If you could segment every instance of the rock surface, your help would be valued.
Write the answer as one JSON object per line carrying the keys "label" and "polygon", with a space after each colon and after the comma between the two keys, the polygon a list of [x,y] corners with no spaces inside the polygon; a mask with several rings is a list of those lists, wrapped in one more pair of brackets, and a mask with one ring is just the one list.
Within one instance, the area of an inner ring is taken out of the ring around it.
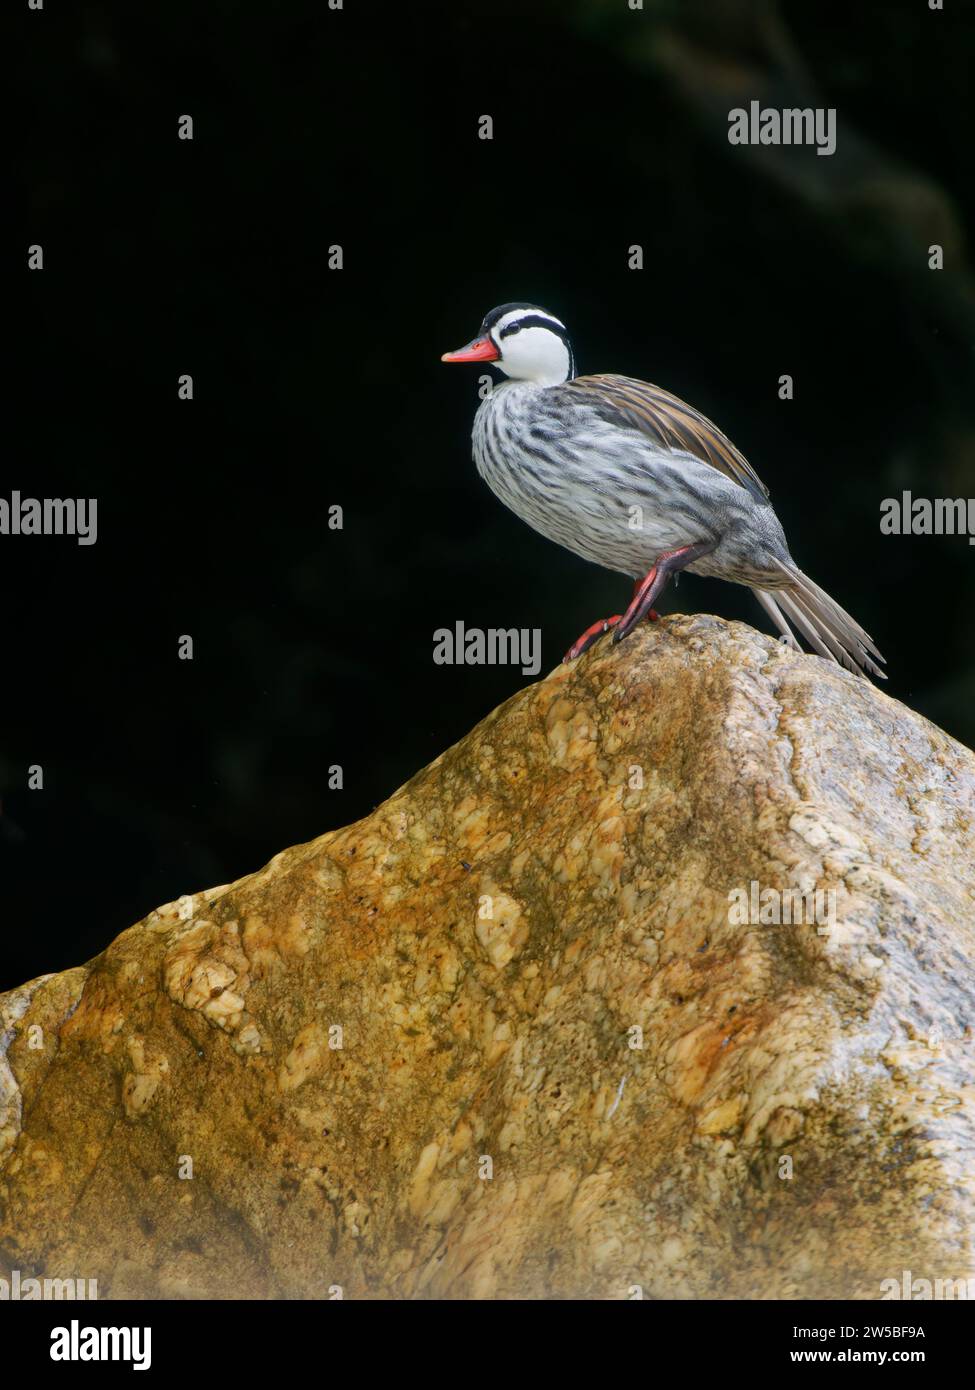
{"label": "rock surface", "polygon": [[[0,996],[0,1273],[98,1279],[100,1297],[637,1297],[881,1297],[883,1279],[974,1275],[975,757],[868,683],[739,626],[700,616],[664,620],[523,690],[363,821],[282,853],[258,874],[157,909],[87,965]],[[737,922],[728,894],[818,888],[835,891],[835,912],[826,923]]]}

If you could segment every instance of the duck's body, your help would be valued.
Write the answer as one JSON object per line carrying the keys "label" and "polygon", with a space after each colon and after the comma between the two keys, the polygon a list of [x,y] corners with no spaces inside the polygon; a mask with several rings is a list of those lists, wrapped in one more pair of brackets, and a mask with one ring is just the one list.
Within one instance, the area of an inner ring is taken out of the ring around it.
{"label": "duck's body", "polygon": [[572,350],[561,321],[534,305],[508,304],[491,311],[482,324],[480,337],[444,361],[493,361],[513,379],[492,389],[479,407],[472,431],[476,468],[495,494],[534,529],[584,558],[641,581],[626,613],[592,625],[567,654],[575,657],[611,626],[618,641],[644,616],[653,615],[652,604],[670,576],[682,569],[750,586],[785,637],[796,645],[786,614],[818,652],[853,669],[880,672],[873,658],[883,660],[868,634],[797,568],[764,486],[745,458],[711,421],[663,389],[625,376],[575,376]]}
{"label": "duck's body", "polygon": [[473,422],[473,452],[477,470],[500,500],[536,530],[586,559],[640,580],[663,553],[702,541],[713,541],[716,549],[685,566],[689,571],[751,585],[781,587],[780,566],[789,562],[788,548],[779,522],[763,491],[757,496],[686,450],[666,449],[641,429],[610,422],[600,411],[600,394],[608,389],[666,399],[656,388],[622,377],[582,377],[556,387],[516,381],[497,386],[482,403]]}

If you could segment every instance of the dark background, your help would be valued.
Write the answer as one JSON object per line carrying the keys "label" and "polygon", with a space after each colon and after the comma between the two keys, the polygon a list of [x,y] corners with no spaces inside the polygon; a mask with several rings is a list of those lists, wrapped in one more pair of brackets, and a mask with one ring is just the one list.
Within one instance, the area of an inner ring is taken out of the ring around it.
{"label": "dark background", "polygon": [[[44,272],[21,272],[26,304],[11,395],[24,432],[6,458],[0,495],[98,497],[99,542],[85,549],[68,537],[0,537],[4,655],[0,760],[0,988],[83,961],[157,904],[256,869],[278,850],[360,817],[526,682],[517,668],[436,667],[432,631],[450,624],[541,627],[546,671],[591,620],[619,609],[629,585],[537,537],[487,493],[469,459],[478,369],[442,367],[438,355],[473,336],[486,309],[510,298],[542,302],[569,322],[581,371],[623,371],[673,389],[722,424],[767,482],[799,563],[872,632],[889,661],[889,693],[975,744],[972,610],[975,551],[963,537],[882,537],[879,502],[905,488],[925,497],[972,495],[975,470],[975,295],[966,240],[973,223],[972,9],[952,0],[941,14],[914,3],[653,3],[633,13],[624,0],[453,0],[442,5],[166,3],[49,4],[41,14],[22,10],[16,62],[22,122],[11,142],[24,215],[9,255],[16,267],[30,242],[44,245]],[[838,107],[838,153],[730,147],[727,111],[755,97],[769,105]],[[688,576],[664,604],[768,623],[747,591]],[[177,401],[177,377],[192,373],[196,399]],[[928,270],[928,245],[945,246],[946,270]],[[25,789],[31,763],[44,766],[44,791]],[[344,246],[345,269],[326,269],[329,244]],[[495,118],[494,142],[477,140],[479,115]],[[795,376],[795,400],[777,399],[780,374]],[[193,143],[176,139],[182,113],[195,117]],[[626,269],[630,244],[644,246],[644,271]],[[195,660],[177,660],[179,635],[193,635]],[[344,506],[344,530],[327,529],[329,505]],[[328,768],[343,765],[344,790],[328,790]]]}

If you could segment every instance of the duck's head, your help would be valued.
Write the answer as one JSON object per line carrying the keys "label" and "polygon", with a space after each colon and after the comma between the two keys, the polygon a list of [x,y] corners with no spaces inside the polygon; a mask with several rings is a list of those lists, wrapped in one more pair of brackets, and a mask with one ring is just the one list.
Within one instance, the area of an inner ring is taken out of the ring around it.
{"label": "duck's head", "polygon": [[524,303],[507,303],[491,310],[484,318],[477,337],[464,347],[444,354],[441,360],[445,362],[491,362],[512,379],[532,382],[542,385],[560,384],[575,374],[573,354],[565,326],[555,315],[540,306]]}

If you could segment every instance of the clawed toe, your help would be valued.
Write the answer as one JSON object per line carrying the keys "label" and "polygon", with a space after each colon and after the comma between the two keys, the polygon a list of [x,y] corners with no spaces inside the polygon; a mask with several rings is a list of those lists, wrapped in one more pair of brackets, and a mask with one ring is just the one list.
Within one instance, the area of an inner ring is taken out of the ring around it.
{"label": "clawed toe", "polygon": [[562,658],[564,663],[576,659],[586,651],[604,634],[619,623],[621,616],[617,614],[607,619],[595,622],[575,641]]}
{"label": "clawed toe", "polygon": [[599,638],[612,629],[614,630],[613,642],[621,641],[642,617],[657,622],[659,615],[652,607],[637,618],[633,619],[627,625],[623,616],[618,614],[592,624],[572,645],[564,655],[563,662],[575,660],[591,647]]}

